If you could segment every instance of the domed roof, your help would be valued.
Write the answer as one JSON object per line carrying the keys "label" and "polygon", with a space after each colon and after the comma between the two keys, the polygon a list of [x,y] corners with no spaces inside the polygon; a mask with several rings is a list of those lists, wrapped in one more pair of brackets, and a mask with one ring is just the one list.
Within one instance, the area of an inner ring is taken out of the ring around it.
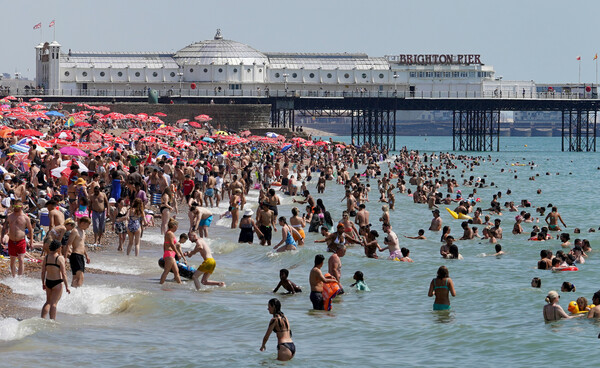
{"label": "domed roof", "polygon": [[183,48],[175,53],[173,57],[179,65],[209,65],[213,64],[218,65],[238,65],[242,64],[247,65],[268,63],[268,58],[262,53],[247,45],[235,41],[223,39],[219,29],[213,40],[208,40],[195,43]]}

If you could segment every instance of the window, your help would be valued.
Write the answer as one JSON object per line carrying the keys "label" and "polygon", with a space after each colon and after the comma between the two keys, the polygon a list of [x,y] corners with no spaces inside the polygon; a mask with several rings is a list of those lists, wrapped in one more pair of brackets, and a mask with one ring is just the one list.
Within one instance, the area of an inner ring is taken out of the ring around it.
{"label": "window", "polygon": [[384,78],[384,74],[382,73],[380,73],[379,76],[380,79],[383,79]]}
{"label": "window", "polygon": [[262,69],[259,69],[259,73],[262,73]]}
{"label": "window", "polygon": [[248,67],[247,72],[250,73],[251,71],[250,67],[249,69]]}
{"label": "window", "polygon": [[175,77],[175,72],[171,72],[170,75],[171,77]]}
{"label": "window", "polygon": [[344,78],[348,79],[350,77],[348,73],[345,73],[344,76]]}
{"label": "window", "polygon": [[453,78],[459,78],[460,76],[460,72],[455,72],[457,71],[451,73],[453,73]]}
{"label": "window", "polygon": [[420,78],[424,78],[425,76],[425,72],[418,72],[418,77]]}
{"label": "window", "polygon": [[207,67],[206,69],[205,67],[203,70],[204,73],[207,73],[208,71]]}
{"label": "window", "polygon": [[365,73],[363,73],[362,76],[363,79],[366,79],[367,78],[367,74]]}
{"label": "window", "polygon": [[101,73],[100,71],[100,76],[103,77],[105,76],[105,72],[103,70]]}
{"label": "window", "polygon": [[314,78],[315,76],[315,74],[314,73],[310,73],[309,76],[310,78]]}
{"label": "window", "polygon": [[233,71],[235,73],[237,73],[238,69],[236,68],[234,68]]}
{"label": "window", "polygon": [[237,90],[241,89],[241,84],[229,84],[229,89],[232,90]]}
{"label": "window", "polygon": [[280,77],[280,73],[276,73],[274,74],[275,78],[279,78]]}
{"label": "window", "polygon": [[140,77],[140,72],[136,72],[135,75],[136,77]]}
{"label": "window", "polygon": [[471,72],[469,72],[469,76],[470,78],[474,78],[475,76],[475,72],[473,71]]}
{"label": "window", "polygon": [[82,74],[82,76],[86,77],[87,76],[87,72],[84,71]]}
{"label": "window", "polygon": [[435,77],[437,78],[441,78],[442,76],[442,72],[435,72]]}
{"label": "window", "polygon": [[194,71],[193,67],[192,69],[191,67],[189,70],[190,73],[193,73]]}
{"label": "window", "polygon": [[223,71],[222,67],[221,69],[220,67],[218,70],[219,73],[222,73]]}
{"label": "window", "polygon": [[410,76],[411,78],[415,78],[417,74],[416,72],[410,72]]}
{"label": "window", "polygon": [[426,72],[426,78],[433,78],[434,74],[433,72]]}
{"label": "window", "polygon": [[460,77],[462,78],[466,78],[468,75],[468,73],[463,71],[464,72],[460,72]]}
{"label": "window", "polygon": [[120,77],[122,77],[123,73],[120,71],[116,74]]}
{"label": "window", "polygon": [[297,78],[297,73],[293,73],[292,76],[292,78]]}
{"label": "window", "polygon": [[330,73],[328,73],[327,76],[327,78],[332,78],[332,74]]}
{"label": "window", "polygon": [[158,73],[157,72],[153,72],[152,76],[153,74],[153,77],[157,77],[158,75]]}
{"label": "window", "polygon": [[451,78],[452,74],[451,72],[444,72],[444,77],[447,78]]}
{"label": "window", "polygon": [[69,71],[65,71],[64,74],[65,76],[69,76],[70,75]]}

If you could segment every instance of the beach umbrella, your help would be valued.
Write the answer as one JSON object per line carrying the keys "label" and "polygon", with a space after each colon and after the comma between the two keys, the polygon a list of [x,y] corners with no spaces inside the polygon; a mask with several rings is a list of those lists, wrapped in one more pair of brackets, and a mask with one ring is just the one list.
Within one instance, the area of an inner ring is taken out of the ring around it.
{"label": "beach umbrella", "polygon": [[37,104],[30,107],[33,109],[39,110],[42,109],[46,109],[48,108],[42,105]]}
{"label": "beach umbrella", "polygon": [[161,112],[157,112],[153,114],[156,116],[166,117],[168,115],[166,114]]}
{"label": "beach umbrella", "polygon": [[146,132],[145,130],[138,128],[130,128],[129,131],[130,133],[137,134],[145,134]]}
{"label": "beach umbrella", "polygon": [[202,125],[197,122],[193,121],[192,121],[188,124],[191,126],[195,128],[202,128]]}
{"label": "beach umbrella", "polygon": [[4,97],[4,99],[9,100],[16,100],[17,98],[11,95],[12,96],[8,96]]}
{"label": "beach umbrella", "polygon": [[[107,146],[95,152],[99,154],[102,153],[108,154],[114,151],[115,151],[115,148],[112,146]],[[122,150],[118,149],[116,149],[117,152],[122,152]]]}
{"label": "beach umbrella", "polygon": [[16,106],[23,107],[30,107],[31,105],[30,103],[26,102],[22,102],[20,103]]}
{"label": "beach umbrella", "polygon": [[43,100],[40,98],[30,98],[29,101],[32,102],[38,102]]}
{"label": "beach umbrella", "polygon": [[68,145],[69,143],[68,141],[61,139],[55,138],[46,142],[52,145]]}
{"label": "beach umbrella", "polygon": [[12,129],[7,127],[7,128],[0,130],[0,136],[1,138],[5,138],[13,132],[14,132],[14,129]]}
{"label": "beach umbrella", "polygon": [[[65,176],[69,176],[71,172],[71,171],[70,167],[73,162],[72,160],[63,160],[60,166],[56,168],[51,171],[52,176],[59,178],[61,175]],[[75,161],[75,162],[79,167],[80,172],[89,171],[89,169],[83,163],[79,161]]]}
{"label": "beach umbrella", "polygon": [[176,121],[176,125],[177,123],[178,125],[189,121],[189,119],[180,119]]}
{"label": "beach umbrella", "polygon": [[191,146],[191,143],[190,143],[186,141],[181,140],[179,141],[175,141],[174,144],[177,147],[186,147]]}
{"label": "beach umbrella", "polygon": [[150,137],[145,137],[140,140],[143,142],[152,143],[160,141],[157,137],[153,137],[154,136]]}
{"label": "beach umbrella", "polygon": [[61,113],[57,111],[50,111],[45,113],[47,116],[56,117],[64,117],[64,114]]}
{"label": "beach umbrella", "polygon": [[319,146],[325,146],[329,144],[329,142],[325,141],[317,141],[319,142],[315,142],[314,145]]}
{"label": "beach umbrella", "polygon": [[203,114],[196,116],[194,119],[201,122],[206,122],[212,120],[212,118],[207,115]]}
{"label": "beach umbrella", "polygon": [[13,144],[15,145],[11,145],[10,148],[16,151],[21,152],[25,152],[23,153],[29,152],[30,147],[28,145],[24,144]]}
{"label": "beach umbrella", "polygon": [[204,137],[202,140],[205,142],[214,143],[215,141],[215,140],[209,137]]}
{"label": "beach umbrella", "polygon": [[20,140],[17,144],[26,145],[30,143],[32,143],[40,147],[46,148],[50,148],[52,145],[51,143],[35,138],[28,137]]}
{"label": "beach umbrella", "polygon": [[214,135],[222,135],[227,136],[230,134],[224,131],[218,131],[214,133],[216,134]]}
{"label": "beach umbrella", "polygon": [[20,129],[15,131],[14,130],[13,134],[21,136],[41,136],[44,134],[34,129]]}
{"label": "beach umbrella", "polygon": [[126,145],[130,143],[128,142],[123,139],[119,137],[118,137],[114,139],[114,143],[117,143],[119,144]]}
{"label": "beach umbrella", "polygon": [[251,132],[249,130],[245,130],[239,133],[240,138],[241,137],[247,137],[251,135]]}
{"label": "beach umbrella", "polygon": [[156,157],[166,156],[167,158],[171,158],[171,155],[167,152],[165,150],[161,150],[157,153]]}
{"label": "beach umbrella", "polygon": [[86,122],[82,121],[79,122],[73,125],[76,127],[91,127],[92,125]]}
{"label": "beach umbrella", "polygon": [[59,150],[62,154],[70,156],[88,156],[88,154],[78,148],[70,146],[66,147],[64,147]]}
{"label": "beach umbrella", "polygon": [[266,135],[266,137],[273,138],[277,138],[278,136],[279,135],[273,132],[267,132]]}
{"label": "beach umbrella", "polygon": [[293,145],[291,144],[287,144],[283,146],[280,151],[281,153],[285,152],[290,149]]}

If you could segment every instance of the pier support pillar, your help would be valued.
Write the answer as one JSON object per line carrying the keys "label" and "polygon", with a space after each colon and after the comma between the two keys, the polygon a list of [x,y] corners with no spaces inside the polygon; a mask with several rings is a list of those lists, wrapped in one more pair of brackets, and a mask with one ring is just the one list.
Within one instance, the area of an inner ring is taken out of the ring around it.
{"label": "pier support pillar", "polygon": [[351,133],[353,145],[361,146],[367,143],[372,146],[376,145],[380,148],[385,148],[389,150],[396,150],[396,109],[391,109],[381,108],[377,106],[372,107],[360,108],[355,108],[350,111],[351,117]]}
{"label": "pier support pillar", "polygon": [[597,110],[570,109],[562,111],[562,151],[577,152],[596,152],[596,134]]}
{"label": "pier support pillar", "polygon": [[500,110],[453,110],[453,150],[464,151],[499,151],[500,115]]}
{"label": "pier support pillar", "polygon": [[295,112],[294,103],[293,99],[277,99],[271,106],[271,126],[275,128],[288,128],[294,131],[295,129]]}

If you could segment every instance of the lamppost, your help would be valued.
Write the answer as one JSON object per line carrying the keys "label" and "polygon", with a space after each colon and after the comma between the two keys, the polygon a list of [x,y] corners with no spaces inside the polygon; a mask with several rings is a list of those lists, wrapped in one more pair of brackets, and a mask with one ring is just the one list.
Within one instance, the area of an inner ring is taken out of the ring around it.
{"label": "lamppost", "polygon": [[287,86],[287,81],[289,74],[285,73],[282,75],[284,79],[284,89],[287,96],[288,87]]}
{"label": "lamppost", "polygon": [[182,84],[183,74],[184,76],[183,69],[182,71],[177,73],[178,77],[179,75],[180,92],[180,97],[182,94]]}
{"label": "lamppost", "polygon": [[397,73],[398,72],[394,72],[393,76],[394,80],[394,95],[398,94],[397,93],[397,80],[399,76]]}

